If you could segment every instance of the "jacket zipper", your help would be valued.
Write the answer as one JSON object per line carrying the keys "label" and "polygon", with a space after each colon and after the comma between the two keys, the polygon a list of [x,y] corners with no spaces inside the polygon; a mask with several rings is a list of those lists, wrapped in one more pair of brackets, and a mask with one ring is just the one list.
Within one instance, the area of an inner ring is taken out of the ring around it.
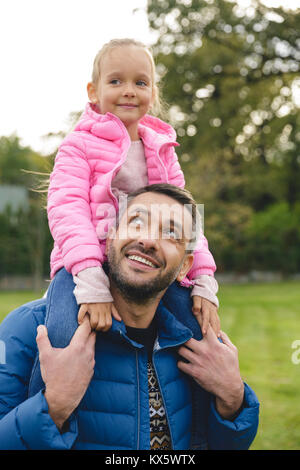
{"label": "jacket zipper", "polygon": [[[138,351],[135,349],[136,359],[137,384],[137,407],[138,411],[137,422],[137,450],[139,450],[140,444],[140,383],[139,374],[138,355]],[[168,414],[167,408],[160,381],[157,371],[154,358],[155,354],[159,351],[154,351],[152,355],[152,361],[155,372],[157,379],[161,395],[165,411],[167,421],[170,434],[172,450],[174,450],[174,442]],[[182,345],[183,343],[182,341],[171,346],[176,347]],[[124,336],[123,332],[120,329],[120,334],[123,338]],[[191,338],[187,338],[184,342],[189,339]]]}
{"label": "jacket zipper", "polygon": [[167,183],[169,182],[168,174],[167,171],[166,166],[163,162],[160,156],[161,149],[165,146],[167,146],[170,144],[163,144],[157,151],[157,156],[160,163],[163,169],[165,178]]}
{"label": "jacket zipper", "polygon": [[[162,348],[161,348],[158,350],[153,352],[152,359],[153,366],[155,371],[159,387],[163,403],[167,420],[171,440],[172,450],[174,450],[174,443],[170,422],[168,415],[168,411],[166,405],[165,399],[164,396],[159,377],[158,373],[156,368],[155,361],[154,357],[160,349],[164,349]],[[178,343],[171,346],[173,347],[177,347],[183,344],[184,343],[180,342]]]}
{"label": "jacket zipper", "polygon": [[[111,184],[115,175],[116,175],[118,169],[122,166],[126,159],[126,155],[125,158],[121,159],[114,169],[113,172],[112,177],[110,181],[109,188],[110,194],[112,198],[116,211],[116,216],[119,208],[118,200],[112,191],[112,186]],[[128,154],[128,149],[127,152]],[[124,157],[124,154],[123,155]]]}

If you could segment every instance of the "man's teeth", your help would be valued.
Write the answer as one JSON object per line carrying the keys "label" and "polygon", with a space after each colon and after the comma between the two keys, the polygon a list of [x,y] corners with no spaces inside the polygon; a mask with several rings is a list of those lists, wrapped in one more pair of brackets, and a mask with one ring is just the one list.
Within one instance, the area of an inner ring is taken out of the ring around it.
{"label": "man's teeth", "polygon": [[154,268],[156,268],[156,266],[148,260],[146,260],[146,259],[136,255],[131,255],[127,257],[130,258],[128,259],[135,260],[142,263]]}

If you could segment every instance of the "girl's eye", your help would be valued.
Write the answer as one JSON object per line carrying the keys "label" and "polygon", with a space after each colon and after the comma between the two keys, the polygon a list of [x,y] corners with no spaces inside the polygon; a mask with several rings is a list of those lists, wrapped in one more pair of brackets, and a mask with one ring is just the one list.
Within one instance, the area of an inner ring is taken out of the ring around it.
{"label": "girl's eye", "polygon": [[110,81],[110,84],[115,85],[116,85],[120,84],[120,80],[118,79],[114,79]]}
{"label": "girl's eye", "polygon": [[146,87],[147,85],[147,83],[143,80],[139,80],[135,83],[139,86]]}

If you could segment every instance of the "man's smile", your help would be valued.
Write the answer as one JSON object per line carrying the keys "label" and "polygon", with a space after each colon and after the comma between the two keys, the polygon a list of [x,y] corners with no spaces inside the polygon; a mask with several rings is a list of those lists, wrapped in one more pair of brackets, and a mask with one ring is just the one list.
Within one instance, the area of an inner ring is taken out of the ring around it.
{"label": "man's smile", "polygon": [[131,265],[135,267],[141,268],[147,270],[152,270],[161,267],[162,263],[155,258],[155,257],[144,254],[143,251],[130,249],[125,255],[125,257],[129,260]]}

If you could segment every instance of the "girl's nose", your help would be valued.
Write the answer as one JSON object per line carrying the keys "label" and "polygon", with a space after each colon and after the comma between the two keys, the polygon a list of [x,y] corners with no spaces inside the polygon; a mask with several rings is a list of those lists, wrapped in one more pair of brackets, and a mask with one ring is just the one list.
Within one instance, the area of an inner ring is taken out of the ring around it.
{"label": "girl's nose", "polygon": [[124,90],[124,96],[133,97],[136,95],[133,85],[129,83],[127,83]]}

